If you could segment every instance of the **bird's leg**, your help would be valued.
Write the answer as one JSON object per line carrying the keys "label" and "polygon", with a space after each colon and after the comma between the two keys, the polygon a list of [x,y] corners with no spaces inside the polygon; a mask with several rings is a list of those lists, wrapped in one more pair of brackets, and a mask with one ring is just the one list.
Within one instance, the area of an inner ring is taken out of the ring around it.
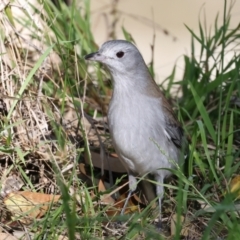
{"label": "bird's leg", "polygon": [[162,200],[164,192],[163,183],[163,178],[161,176],[157,175],[156,177],[155,175],[155,178],[158,183],[156,187],[156,192],[158,197],[159,207],[159,223],[157,225],[158,228],[161,228],[162,226]]}
{"label": "bird's leg", "polygon": [[130,172],[128,176],[129,180],[129,192],[124,204],[124,205],[121,211],[121,215],[124,215],[124,213],[126,209],[128,202],[133,192],[136,190],[137,186],[137,181],[135,177],[134,177]]}

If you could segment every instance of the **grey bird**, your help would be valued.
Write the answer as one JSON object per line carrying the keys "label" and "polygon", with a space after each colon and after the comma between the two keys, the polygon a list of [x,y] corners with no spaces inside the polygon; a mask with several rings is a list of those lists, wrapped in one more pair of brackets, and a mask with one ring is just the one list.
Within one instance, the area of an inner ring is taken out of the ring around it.
{"label": "grey bird", "polygon": [[[183,157],[182,150],[186,142],[183,130],[170,105],[151,76],[141,54],[134,44],[124,40],[112,40],[104,43],[97,52],[86,55],[85,59],[102,63],[108,68],[113,79],[113,92],[108,112],[108,120],[110,132],[116,152],[126,169],[129,177],[129,193],[122,212],[123,213],[132,192],[136,190],[137,182],[136,177],[141,177],[148,180],[148,174],[152,174],[156,182],[156,192],[159,199],[160,219],[161,221],[161,201],[164,193],[163,184],[164,178],[172,174],[167,169],[175,168]],[[146,194],[147,199],[151,200],[155,198],[155,194],[150,182],[145,180],[142,184]]]}

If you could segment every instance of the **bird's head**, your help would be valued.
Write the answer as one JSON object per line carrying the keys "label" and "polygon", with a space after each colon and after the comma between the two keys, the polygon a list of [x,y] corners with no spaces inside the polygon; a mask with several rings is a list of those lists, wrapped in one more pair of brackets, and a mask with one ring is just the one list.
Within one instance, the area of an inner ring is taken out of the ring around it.
{"label": "bird's head", "polygon": [[98,51],[87,55],[85,57],[86,60],[96,61],[106,65],[112,74],[112,75],[117,74],[128,74],[129,72],[134,73],[138,70],[143,68],[145,72],[146,70],[146,65],[142,57],[142,56],[136,47],[131,43],[127,41],[123,40],[111,40],[113,41],[108,41],[103,44]]}

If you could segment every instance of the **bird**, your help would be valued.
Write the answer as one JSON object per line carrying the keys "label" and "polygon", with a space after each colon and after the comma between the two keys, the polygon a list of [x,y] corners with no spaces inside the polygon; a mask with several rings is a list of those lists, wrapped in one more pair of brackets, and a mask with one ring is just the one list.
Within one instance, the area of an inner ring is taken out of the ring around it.
{"label": "bird", "polygon": [[[171,175],[170,169],[175,169],[184,157],[184,150],[186,143],[186,138],[181,124],[178,120],[171,106],[157,84],[152,77],[144,60],[140,52],[134,44],[125,40],[111,40],[104,43],[97,52],[91,53],[85,56],[85,60],[93,61],[101,63],[106,66],[109,71],[113,81],[113,90],[111,99],[109,105],[107,117],[110,133],[116,153],[127,171],[129,182],[129,192],[121,213],[123,214],[127,205],[129,198],[136,189],[138,181],[138,177],[143,179],[142,184],[148,200],[156,199],[156,195],[158,196],[159,214],[159,223],[161,226],[162,206],[162,200],[164,192],[163,182],[165,178]],[[156,187],[155,192],[149,180],[149,176],[153,176],[156,183]]]}

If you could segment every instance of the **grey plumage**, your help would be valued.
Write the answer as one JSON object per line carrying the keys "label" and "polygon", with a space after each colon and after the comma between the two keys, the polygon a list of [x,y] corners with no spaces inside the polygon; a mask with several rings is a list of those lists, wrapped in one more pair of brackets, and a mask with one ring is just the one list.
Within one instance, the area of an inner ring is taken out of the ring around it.
{"label": "grey plumage", "polygon": [[[161,212],[161,201],[163,194],[163,179],[171,174],[166,168],[175,168],[174,160],[177,164],[181,157],[181,150],[186,141],[183,130],[170,105],[151,76],[139,50],[132,43],[122,40],[112,40],[104,43],[101,47],[98,52],[87,55],[84,59],[101,62],[108,67],[113,79],[113,93],[108,112],[108,122],[111,135],[115,149],[120,159],[128,172],[129,178],[130,193],[128,199],[132,191],[136,190],[136,176],[143,176],[149,173],[153,174],[157,184],[156,188],[159,199],[159,206]],[[144,181],[144,187],[150,200],[155,197],[148,181]]]}

